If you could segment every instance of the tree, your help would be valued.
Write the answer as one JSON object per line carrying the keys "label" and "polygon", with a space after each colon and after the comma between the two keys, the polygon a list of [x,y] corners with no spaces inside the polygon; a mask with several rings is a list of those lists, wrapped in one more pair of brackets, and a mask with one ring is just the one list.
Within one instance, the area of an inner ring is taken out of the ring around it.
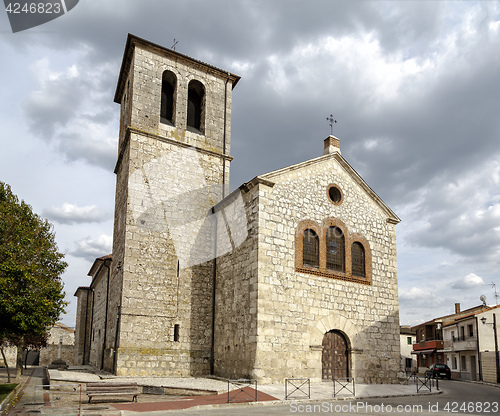
{"label": "tree", "polygon": [[33,212],[31,206],[20,200],[13,194],[9,185],[0,181],[0,339],[6,339],[18,347],[17,374],[21,374],[22,351],[27,340],[36,337],[43,337],[59,318],[67,304],[64,300],[63,284],[61,276],[68,264],[62,260],[64,255],[58,252],[52,225]]}

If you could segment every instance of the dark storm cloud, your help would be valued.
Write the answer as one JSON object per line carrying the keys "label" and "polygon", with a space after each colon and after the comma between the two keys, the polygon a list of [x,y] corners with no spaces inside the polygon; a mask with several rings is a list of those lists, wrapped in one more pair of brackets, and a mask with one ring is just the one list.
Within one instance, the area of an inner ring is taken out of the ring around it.
{"label": "dark storm cloud", "polygon": [[[169,48],[177,39],[177,51],[243,76],[233,92],[231,138],[231,187],[236,187],[254,176],[322,155],[323,139],[331,132],[325,117],[332,113],[339,122],[333,127],[345,158],[404,221],[398,227],[398,254],[402,252],[399,273],[403,280],[410,274],[417,287],[437,283],[460,285],[462,276],[474,273],[489,281],[484,271],[495,269],[494,259],[500,252],[499,220],[500,154],[500,82],[500,8],[497,2],[447,1],[384,1],[210,0],[112,2],[80,2],[71,13],[44,26],[53,32],[4,38],[17,51],[47,50],[47,61],[32,75],[38,84],[23,102],[30,130],[47,141],[68,161],[82,160],[110,171],[116,161],[119,107],[112,101],[128,32]],[[417,312],[423,299],[432,312],[445,301],[409,287],[402,288],[401,307]],[[74,255],[89,258],[109,253],[106,238],[81,240]],[[417,275],[404,267],[410,259],[403,254],[408,247],[419,248],[418,254],[431,264]],[[454,264],[443,265],[438,278],[422,281],[441,260],[432,255],[452,256]],[[457,264],[467,269],[457,277]],[[62,67],[53,62],[67,57]]]}

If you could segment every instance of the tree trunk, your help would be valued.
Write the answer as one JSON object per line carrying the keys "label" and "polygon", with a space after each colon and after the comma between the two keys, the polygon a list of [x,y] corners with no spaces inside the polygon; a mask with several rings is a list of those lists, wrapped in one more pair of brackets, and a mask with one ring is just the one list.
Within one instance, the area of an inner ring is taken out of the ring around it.
{"label": "tree trunk", "polygon": [[20,378],[22,374],[22,362],[23,356],[24,342],[22,341],[21,340],[17,346],[17,350],[16,367],[16,378]]}
{"label": "tree trunk", "polygon": [[3,343],[0,347],[1,352],[5,365],[7,373],[8,378],[8,382],[10,385],[11,379],[8,363],[7,360],[5,356],[3,345]]}

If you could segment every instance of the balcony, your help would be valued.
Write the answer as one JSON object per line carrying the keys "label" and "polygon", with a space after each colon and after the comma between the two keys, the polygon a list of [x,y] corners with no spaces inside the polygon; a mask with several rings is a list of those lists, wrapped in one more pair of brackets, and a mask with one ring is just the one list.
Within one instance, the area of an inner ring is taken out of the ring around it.
{"label": "balcony", "polygon": [[444,349],[451,352],[466,351],[472,351],[477,350],[477,341],[475,337],[471,337],[465,338],[459,337],[461,338],[455,338],[452,340],[446,340],[444,343]]}
{"label": "balcony", "polygon": [[413,350],[416,351],[423,350],[442,349],[443,347],[443,341],[441,340],[430,340],[428,341],[422,341],[418,343],[413,344]]}

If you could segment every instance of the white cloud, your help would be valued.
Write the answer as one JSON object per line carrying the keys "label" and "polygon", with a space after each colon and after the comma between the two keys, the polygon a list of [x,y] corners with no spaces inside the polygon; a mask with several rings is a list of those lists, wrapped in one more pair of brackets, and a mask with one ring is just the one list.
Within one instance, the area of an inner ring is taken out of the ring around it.
{"label": "white cloud", "polygon": [[101,235],[96,239],[92,239],[89,237],[80,240],[76,242],[77,248],[69,254],[78,257],[82,257],[92,262],[97,258],[112,253],[112,236],[105,235]]}
{"label": "white cloud", "polygon": [[458,289],[467,289],[480,286],[485,286],[485,284],[484,280],[480,277],[473,273],[470,273],[461,279],[455,282],[452,286],[453,288]]}
{"label": "white cloud", "polygon": [[423,290],[425,289],[414,287],[409,288],[411,289],[401,289],[399,295],[399,299],[406,300],[421,300],[428,299],[431,293],[431,297],[433,293],[428,290]]}
{"label": "white cloud", "polygon": [[50,207],[44,210],[42,215],[52,221],[62,224],[69,224],[93,222],[102,222],[111,218],[111,214],[100,210],[97,206],[93,205],[85,206],[80,207],[76,205],[68,203],[64,203],[61,207]]}

